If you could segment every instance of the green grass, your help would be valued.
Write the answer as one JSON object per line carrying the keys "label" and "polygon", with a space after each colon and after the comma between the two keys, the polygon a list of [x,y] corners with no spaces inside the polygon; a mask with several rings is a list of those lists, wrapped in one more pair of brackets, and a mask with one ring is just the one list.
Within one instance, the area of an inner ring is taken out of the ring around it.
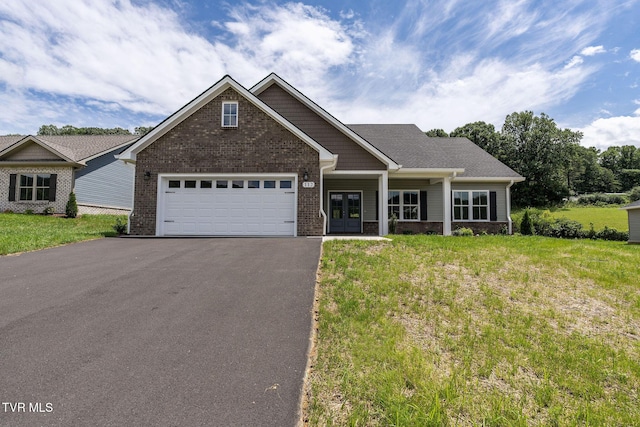
{"label": "green grass", "polygon": [[617,242],[569,240],[522,236],[445,237],[439,236],[395,236],[391,242],[334,241],[325,243],[321,263],[318,302],[317,356],[310,377],[310,396],[306,415],[311,425],[396,426],[486,425],[501,426],[536,425],[640,425],[640,271],[640,247]]}
{"label": "green grass", "polygon": [[126,221],[126,216],[100,215],[86,215],[73,219],[49,216],[1,213],[0,218],[0,255],[36,250],[68,243],[117,235],[112,227],[115,223],[117,218]]}
{"label": "green grass", "polygon": [[[595,206],[587,206],[585,207],[552,208],[544,212],[552,218],[559,218],[563,217],[580,222],[587,231],[590,227],[591,222],[596,231],[602,230],[605,226],[621,231],[628,231],[628,221],[627,212],[616,206],[597,207]],[[519,221],[524,213],[524,210],[518,210],[513,213],[512,217],[515,221]]]}

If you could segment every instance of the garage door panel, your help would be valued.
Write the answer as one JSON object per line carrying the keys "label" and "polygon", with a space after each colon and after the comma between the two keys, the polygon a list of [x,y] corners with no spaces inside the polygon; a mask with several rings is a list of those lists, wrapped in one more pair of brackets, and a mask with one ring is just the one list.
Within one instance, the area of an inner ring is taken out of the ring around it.
{"label": "garage door panel", "polygon": [[[296,194],[289,189],[264,188],[264,180],[278,180],[283,178],[268,178],[238,177],[237,180],[244,180],[244,188],[200,188],[199,182],[196,188],[184,188],[184,179],[182,179],[180,188],[167,188],[167,180],[163,184],[164,197],[161,208],[163,219],[161,234],[178,235],[295,235],[295,210]],[[259,188],[248,188],[247,181],[251,179],[260,182]],[[216,182],[216,176],[197,178],[196,181],[202,179]],[[172,180],[178,180],[172,176]],[[188,180],[194,180],[191,176]]]}

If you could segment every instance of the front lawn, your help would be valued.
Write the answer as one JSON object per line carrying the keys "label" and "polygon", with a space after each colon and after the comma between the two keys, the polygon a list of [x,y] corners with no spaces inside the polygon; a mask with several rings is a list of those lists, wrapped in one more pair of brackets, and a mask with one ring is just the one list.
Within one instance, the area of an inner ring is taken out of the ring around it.
{"label": "front lawn", "polygon": [[36,250],[68,243],[117,235],[112,227],[116,222],[119,217],[123,222],[127,220],[126,216],[100,215],[86,215],[73,219],[50,216],[1,213],[0,218],[0,255]]}
{"label": "front lawn", "polygon": [[[627,211],[623,210],[616,206],[606,206],[602,207],[592,206],[560,208],[553,208],[546,211],[550,218],[562,218],[562,217],[580,222],[586,231],[590,229],[590,224],[593,224],[594,230],[599,231],[606,227],[615,229],[619,231],[628,231],[628,224]],[[512,217],[515,222],[519,223],[525,210],[518,210],[513,213]]]}
{"label": "front lawn", "polygon": [[334,241],[325,243],[319,276],[317,354],[310,376],[310,394],[306,415],[310,425],[422,426],[431,425],[640,425],[640,247],[617,242],[569,240],[524,236],[447,237],[437,236],[394,236],[392,242]]}

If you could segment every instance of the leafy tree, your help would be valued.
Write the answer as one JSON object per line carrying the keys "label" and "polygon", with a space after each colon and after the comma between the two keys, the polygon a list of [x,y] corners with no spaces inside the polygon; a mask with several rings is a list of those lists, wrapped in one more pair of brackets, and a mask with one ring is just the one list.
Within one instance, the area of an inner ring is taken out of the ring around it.
{"label": "leafy tree", "polygon": [[118,127],[112,128],[84,127],[78,128],[71,125],[65,125],[60,128],[52,124],[48,125],[42,125],[39,129],[37,135],[49,135],[47,136],[55,135],[131,135],[131,132],[127,129]]}
{"label": "leafy tree", "polygon": [[155,127],[145,127],[141,126],[139,127],[135,127],[134,132],[135,135],[144,135],[151,131]]}
{"label": "leafy tree", "polygon": [[515,153],[515,146],[512,144],[498,132],[492,124],[488,124],[480,121],[478,122],[470,123],[456,129],[449,135],[452,137],[466,137],[474,143],[505,164],[510,165]]}
{"label": "leafy tree", "polygon": [[448,137],[449,135],[442,129],[432,129],[424,133],[430,137]]}
{"label": "leafy tree", "polygon": [[521,222],[520,229],[521,234],[526,235],[533,235],[534,233],[534,228],[530,217],[529,210],[527,209],[524,214]]}
{"label": "leafy tree", "polygon": [[578,144],[583,134],[566,129],[559,129],[553,119],[543,113],[536,117],[531,110],[508,115],[502,128],[502,136],[507,139],[507,145],[512,145],[516,155],[508,164],[527,179],[524,183],[519,183],[514,187],[513,196],[514,204],[519,205],[543,206],[556,203],[560,201],[569,194],[566,178],[567,165],[565,158],[572,148],[572,144]]}

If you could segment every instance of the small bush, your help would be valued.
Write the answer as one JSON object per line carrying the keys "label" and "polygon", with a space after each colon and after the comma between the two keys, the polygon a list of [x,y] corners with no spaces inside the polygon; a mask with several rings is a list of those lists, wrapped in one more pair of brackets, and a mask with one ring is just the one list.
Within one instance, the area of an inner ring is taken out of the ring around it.
{"label": "small bush", "polygon": [[33,215],[34,211],[31,209],[26,209],[24,212],[24,214],[29,215]]}
{"label": "small bush", "polygon": [[520,227],[520,233],[523,235],[533,235],[534,233],[534,229],[529,212],[528,208],[524,213]]}
{"label": "small bush", "polygon": [[127,229],[127,222],[123,222],[120,218],[117,218],[116,221],[115,225],[113,225],[113,228],[118,235],[122,235],[126,233]]}
{"label": "small bush", "polygon": [[632,189],[629,193],[629,201],[632,202],[639,200],[640,200],[640,186],[637,186],[633,188]]}
{"label": "small bush", "polygon": [[45,215],[53,215],[55,211],[53,207],[51,206],[49,206],[45,208],[42,213]]}
{"label": "small bush", "polygon": [[452,231],[452,235],[455,236],[474,236],[474,233],[472,229],[465,227],[461,227],[454,230]]}
{"label": "small bush", "polygon": [[391,218],[390,216],[388,227],[389,225],[389,233],[391,234],[395,234],[396,232],[398,220],[396,215],[394,214],[392,214]]}
{"label": "small bush", "polygon": [[74,192],[70,192],[69,199],[66,205],[65,213],[68,218],[76,218],[78,213],[78,209],[77,204],[76,197]]}

